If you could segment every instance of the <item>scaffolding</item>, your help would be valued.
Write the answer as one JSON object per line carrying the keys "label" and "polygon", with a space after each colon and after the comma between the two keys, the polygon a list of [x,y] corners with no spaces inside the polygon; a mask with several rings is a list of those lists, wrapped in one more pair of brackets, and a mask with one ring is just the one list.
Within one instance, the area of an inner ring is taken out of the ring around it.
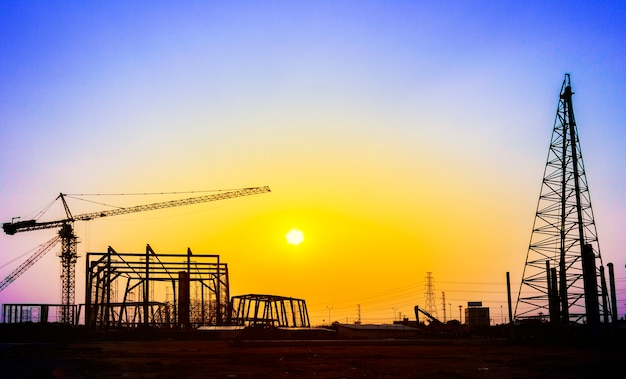
{"label": "scaffolding", "polygon": [[221,263],[219,255],[195,254],[188,248],[186,254],[157,254],[148,244],[144,253],[119,253],[110,247],[104,252],[91,252],[86,255],[85,326],[92,328],[129,328],[148,327],[178,329],[187,329],[210,325],[224,325],[229,323],[229,284],[227,264]]}

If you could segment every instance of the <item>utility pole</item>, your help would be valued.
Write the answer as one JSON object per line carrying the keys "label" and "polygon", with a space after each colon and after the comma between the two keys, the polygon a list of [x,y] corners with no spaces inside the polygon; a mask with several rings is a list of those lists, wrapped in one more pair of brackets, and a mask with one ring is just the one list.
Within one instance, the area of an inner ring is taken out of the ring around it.
{"label": "utility pole", "polygon": [[459,305],[459,322],[462,323],[462,305]]}
{"label": "utility pole", "polygon": [[326,307],[328,310],[328,315],[329,313],[328,320],[328,324],[330,325],[332,324],[331,315],[331,310],[335,307],[331,307],[327,306]]}

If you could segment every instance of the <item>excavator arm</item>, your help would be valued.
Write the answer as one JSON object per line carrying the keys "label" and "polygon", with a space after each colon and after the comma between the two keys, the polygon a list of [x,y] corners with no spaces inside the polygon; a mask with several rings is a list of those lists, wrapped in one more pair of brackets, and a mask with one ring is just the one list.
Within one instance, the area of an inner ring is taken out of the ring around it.
{"label": "excavator arm", "polygon": [[430,323],[437,324],[442,324],[442,322],[433,316],[425,310],[416,305],[415,307],[414,305],[415,316],[416,314],[416,319],[419,323],[419,313],[421,313],[426,316],[429,320]]}

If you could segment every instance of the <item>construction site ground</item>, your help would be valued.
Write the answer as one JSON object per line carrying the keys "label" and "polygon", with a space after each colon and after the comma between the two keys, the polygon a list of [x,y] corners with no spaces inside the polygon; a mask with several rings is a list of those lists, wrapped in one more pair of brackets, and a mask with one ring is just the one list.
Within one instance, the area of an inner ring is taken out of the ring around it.
{"label": "construction site ground", "polygon": [[163,339],[137,340],[49,341],[0,342],[0,377],[5,378],[265,378],[488,378],[512,379],[543,378],[594,378],[609,377],[623,371],[626,348],[621,343],[564,345],[526,342],[517,344],[506,340],[465,339],[370,340],[366,341],[340,340],[207,340]]}

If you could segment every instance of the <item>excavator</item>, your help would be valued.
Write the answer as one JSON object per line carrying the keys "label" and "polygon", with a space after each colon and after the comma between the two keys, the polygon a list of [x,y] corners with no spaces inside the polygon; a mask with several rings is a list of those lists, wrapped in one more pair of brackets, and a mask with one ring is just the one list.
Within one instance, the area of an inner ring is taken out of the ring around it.
{"label": "excavator", "polygon": [[62,282],[62,294],[61,323],[73,324],[77,322],[73,306],[75,301],[75,265],[78,257],[77,250],[77,237],[74,233],[74,221],[86,221],[99,218],[174,207],[201,203],[264,193],[271,192],[268,186],[263,187],[252,187],[177,200],[153,203],[135,206],[118,208],[76,215],[72,215],[65,198],[66,194],[60,193],[56,200],[61,200],[66,214],[65,218],[59,220],[42,222],[35,220],[14,221],[20,218],[15,218],[10,222],[3,223],[2,228],[7,235],[12,235],[21,232],[55,228],[59,228],[58,235],[43,244],[23,263],[0,282],[0,292],[4,289],[33,265],[59,242],[61,242],[61,250],[60,254],[62,270],[61,278]]}
{"label": "excavator", "polygon": [[430,324],[435,325],[443,325],[443,323],[425,310],[416,305],[414,308],[416,319],[419,325],[419,313],[421,313],[429,319]]}

